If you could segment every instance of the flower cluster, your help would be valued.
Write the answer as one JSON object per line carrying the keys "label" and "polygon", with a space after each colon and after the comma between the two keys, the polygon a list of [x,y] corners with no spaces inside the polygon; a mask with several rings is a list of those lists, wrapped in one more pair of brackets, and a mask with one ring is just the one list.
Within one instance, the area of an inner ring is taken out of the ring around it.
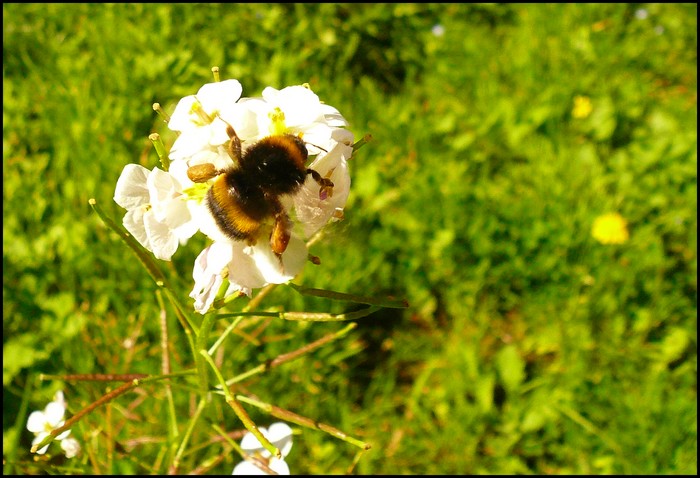
{"label": "flower cluster", "polygon": [[613,212],[600,215],[594,220],[591,231],[592,236],[599,242],[603,244],[624,244],[629,238],[629,233],[626,220],[618,213]]}
{"label": "flower cluster", "polygon": [[[62,391],[57,391],[54,397],[54,400],[49,403],[43,411],[34,411],[29,415],[27,423],[27,429],[36,435],[31,444],[36,446],[43,441],[52,431],[62,426],[65,422],[64,417],[66,409],[66,403]],[[81,448],[79,443],[76,439],[69,437],[70,429],[69,429],[56,436],[55,440],[60,442],[60,445],[67,458],[71,458],[75,456],[79,453]],[[45,454],[49,448],[49,444],[37,450],[37,454]]]}
{"label": "flower cluster", "polygon": [[[168,123],[168,127],[179,134],[168,155],[170,162],[167,171],[155,167],[151,171],[134,163],[125,167],[116,185],[114,201],[127,211],[123,219],[124,226],[139,243],[161,260],[170,260],[178,247],[199,231],[214,241],[197,256],[193,271],[194,287],[190,294],[196,311],[205,314],[223,289],[225,297],[237,293],[251,296],[252,290],[273,283],[286,283],[300,272],[308,257],[305,241],[330,221],[341,217],[349,193],[350,181],[347,162],[353,151],[354,135],[346,129],[347,122],[337,109],[323,103],[306,85],[290,86],[280,90],[270,87],[264,89],[260,98],[241,97],[242,87],[236,79],[203,85],[196,94],[180,99]],[[263,140],[283,151],[285,146],[278,138],[291,139],[301,139],[300,158],[274,158],[261,153],[253,158],[245,156],[248,151]],[[292,161],[298,177],[292,191],[272,189],[277,183],[286,181],[285,160]],[[201,178],[194,170],[211,172],[208,177]],[[237,170],[235,180],[226,175]]]}
{"label": "flower cluster", "polygon": [[260,432],[274,445],[281,451],[282,458],[273,457],[269,451],[265,449],[258,439],[250,432],[246,432],[241,441],[241,449],[246,454],[246,459],[235,466],[231,475],[272,475],[271,471],[279,475],[290,475],[290,469],[284,459],[288,454],[292,447],[292,429],[286,424],[282,422],[277,422],[270,425],[269,430],[264,427],[259,427]]}
{"label": "flower cluster", "polygon": [[590,115],[593,110],[592,100],[589,97],[581,95],[574,96],[574,105],[571,113],[574,118],[579,119],[585,119]]}

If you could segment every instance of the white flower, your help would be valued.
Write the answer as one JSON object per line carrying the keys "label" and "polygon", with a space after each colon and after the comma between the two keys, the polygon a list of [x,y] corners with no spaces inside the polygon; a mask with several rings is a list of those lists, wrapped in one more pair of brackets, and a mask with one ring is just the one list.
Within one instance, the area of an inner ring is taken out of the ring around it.
{"label": "white flower", "polygon": [[[64,416],[66,409],[66,403],[62,391],[57,391],[54,397],[54,400],[47,405],[43,411],[34,411],[29,415],[27,423],[27,429],[36,435],[32,442],[32,446],[39,444],[42,441],[54,430],[60,427],[65,423]],[[80,451],[80,446],[76,440],[72,438],[67,438],[71,430],[66,430],[55,437],[55,440],[62,441],[61,446],[69,459],[74,456]],[[45,454],[48,449],[49,444],[36,451],[39,454]]]}
{"label": "white flower", "polygon": [[194,201],[186,201],[182,193],[182,186],[174,176],[157,168],[150,171],[136,163],[125,166],[115,188],[114,202],[128,210],[123,219],[124,226],[137,240],[145,248],[153,252],[156,257],[163,260],[170,260],[177,248],[179,242],[184,242],[197,232],[197,223],[194,218],[199,207]]}
{"label": "white flower", "polygon": [[69,437],[64,439],[59,443],[64,452],[67,458],[71,458],[77,455],[80,451],[81,447],[78,441],[71,437]]}
{"label": "white flower", "polygon": [[264,448],[257,438],[250,432],[245,433],[241,441],[241,447],[246,454],[254,459],[250,461],[243,461],[236,465],[233,470],[232,475],[269,475],[270,473],[255,464],[255,459],[259,460],[266,464],[269,468],[278,474],[283,475],[290,475],[290,471],[288,466],[284,459],[288,454],[292,447],[292,430],[288,425],[282,422],[272,423],[268,430],[263,427],[258,427],[262,434],[274,445],[281,451],[282,458],[272,457],[270,452]]}
{"label": "white flower", "polygon": [[[195,300],[193,308],[202,315],[208,311],[224,282],[224,278],[228,280],[229,285],[224,295],[228,296],[238,291],[250,296],[253,289],[272,283],[278,284],[287,282],[295,277],[302,269],[307,259],[307,251],[304,241],[293,232],[288,245],[280,259],[271,249],[269,243],[261,240],[251,247],[244,242],[225,239],[215,241],[201,252],[197,258],[193,269],[194,287],[189,296]],[[262,237],[269,235],[270,227],[264,227]]]}
{"label": "white flower", "polygon": [[280,134],[287,133],[299,135],[304,139],[311,155],[317,154],[321,151],[314,146],[320,146],[330,139],[334,130],[347,126],[347,122],[336,108],[322,103],[317,95],[306,86],[296,85],[286,87],[280,90],[270,87],[265,88],[262,93],[262,98],[244,98],[238,104],[248,112],[238,111],[239,126],[236,130],[243,143],[244,148],[254,142],[272,134]]}
{"label": "white flower", "polygon": [[435,24],[432,28],[431,31],[434,36],[439,37],[443,36],[445,32],[445,27],[442,25],[438,23],[439,24]]}
{"label": "white flower", "polygon": [[[309,255],[304,242],[330,221],[341,218],[349,194],[350,178],[347,162],[352,154],[353,134],[345,128],[349,124],[336,108],[323,103],[307,85],[288,86],[280,90],[267,86],[259,98],[241,97],[242,87],[236,79],[204,84],[195,95],[186,96],[179,101],[167,125],[179,134],[169,153],[170,167],[168,173],[155,168],[150,171],[138,165],[127,165],[118,180],[114,200],[128,211],[123,220],[124,226],[142,245],[162,260],[170,260],[177,248],[199,230],[214,242],[201,252],[193,268],[194,286],[190,294],[197,312],[207,313],[217,297],[239,293],[251,296],[253,289],[290,281],[301,271]],[[241,142],[242,155],[252,145],[265,137],[284,134],[294,134],[304,141],[308,154],[307,167],[334,183],[331,188],[326,182],[322,188],[310,173],[299,191],[279,198],[292,230],[285,226],[282,234],[273,236],[276,250],[286,249],[281,255],[275,254],[270,244],[273,218],[264,216],[255,237],[245,241],[234,241],[221,231],[209,208],[208,190],[214,182],[209,173],[221,173],[237,166],[229,151],[231,125]],[[206,164],[214,167],[196,170],[197,184],[188,175],[189,168]],[[287,232],[290,241],[283,247]]]}
{"label": "white flower", "polygon": [[226,81],[204,84],[196,95],[192,95],[182,98],[178,103],[168,123],[170,129],[181,133],[173,145],[169,154],[170,160],[186,159],[204,148],[219,146],[228,143],[229,139],[227,132],[227,128],[230,123],[237,131],[248,112],[237,103],[242,92],[242,88],[238,80],[231,79]]}

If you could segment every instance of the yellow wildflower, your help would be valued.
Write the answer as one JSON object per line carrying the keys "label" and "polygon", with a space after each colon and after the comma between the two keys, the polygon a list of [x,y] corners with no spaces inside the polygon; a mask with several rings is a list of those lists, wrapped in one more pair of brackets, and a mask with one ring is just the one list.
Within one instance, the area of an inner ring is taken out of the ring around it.
{"label": "yellow wildflower", "polygon": [[572,112],[572,117],[579,119],[584,119],[588,117],[592,111],[592,103],[589,97],[585,96],[578,95],[574,97],[574,104]]}
{"label": "yellow wildflower", "polygon": [[621,244],[625,242],[629,239],[629,234],[626,221],[619,213],[608,213],[597,217],[593,222],[592,231],[592,236],[602,244]]}

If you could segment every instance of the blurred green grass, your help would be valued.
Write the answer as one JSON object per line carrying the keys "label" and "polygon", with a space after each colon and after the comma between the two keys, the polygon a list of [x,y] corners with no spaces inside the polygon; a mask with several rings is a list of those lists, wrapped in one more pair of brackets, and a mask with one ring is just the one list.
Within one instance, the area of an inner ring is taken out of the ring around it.
{"label": "blurred green grass", "polygon": [[[357,464],[361,474],[468,474],[553,473],[696,474],[697,465],[697,6],[693,4],[378,4],[225,5],[221,4],[3,4],[3,453],[5,464],[24,474],[43,470],[29,455],[30,434],[16,421],[23,393],[34,373],[159,373],[159,332],[153,283],[125,246],[103,226],[87,204],[92,196],[115,219],[124,213],[111,200],[120,171],[127,163],[156,164],[146,136],[152,131],[167,132],[150,107],[156,100],[172,111],[175,102],[211,80],[210,67],[220,66],[223,78],[239,78],[248,97],[264,89],[308,82],[321,99],[342,111],[357,137],[370,132],[374,138],[351,163],[353,186],[345,217],[312,252],[323,259],[320,267],[307,266],[302,284],[358,294],[404,296],[412,305],[407,311],[387,309],[362,320],[351,336],[245,384],[263,400],[333,425],[374,445]],[[338,324],[271,323],[269,344],[231,350],[227,358],[239,372],[340,328]],[[304,430],[288,459],[293,473],[344,473],[356,450],[319,432]],[[163,434],[161,390],[154,387],[114,405],[112,413],[131,418],[113,436],[122,445],[138,437]],[[159,455],[158,445],[143,445],[97,466],[84,456],[71,462],[72,472],[141,473]],[[620,245],[600,245],[589,235],[594,218],[615,210],[629,222],[630,240]],[[295,310],[342,312],[344,304],[306,298],[280,287],[265,303]],[[195,238],[167,267],[185,296],[190,288],[191,263],[204,242]],[[104,392],[98,385],[77,383],[65,387],[73,413]],[[186,361],[186,342],[173,318],[170,332],[176,364]],[[104,411],[82,421],[75,433],[87,436],[110,420]],[[31,410],[42,408],[58,385],[50,382],[31,392]],[[593,111],[583,119],[571,115],[575,96],[589,97]],[[188,457],[194,466],[222,450],[212,446]],[[228,474],[236,459],[229,457],[212,471]],[[230,429],[241,428],[228,411],[219,411]],[[250,412],[263,425],[272,418]]]}

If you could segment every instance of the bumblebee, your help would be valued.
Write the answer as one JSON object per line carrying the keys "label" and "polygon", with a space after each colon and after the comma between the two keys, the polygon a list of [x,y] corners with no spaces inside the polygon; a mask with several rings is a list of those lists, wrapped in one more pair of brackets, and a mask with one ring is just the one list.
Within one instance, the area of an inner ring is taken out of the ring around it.
{"label": "bumblebee", "polygon": [[332,195],[333,181],[321,176],[317,171],[307,168],[308,151],[303,141],[297,136],[289,134],[267,136],[242,151],[241,141],[231,125],[226,129],[230,139],[227,152],[234,162],[233,166],[218,171],[213,164],[203,164],[190,167],[186,173],[193,182],[204,182],[216,177],[205,198],[207,207],[220,230],[230,239],[255,244],[262,225],[272,219],[273,225],[269,240],[271,249],[280,259],[290,240],[293,223],[279,197],[298,193],[309,174],[321,186],[320,197]]}

